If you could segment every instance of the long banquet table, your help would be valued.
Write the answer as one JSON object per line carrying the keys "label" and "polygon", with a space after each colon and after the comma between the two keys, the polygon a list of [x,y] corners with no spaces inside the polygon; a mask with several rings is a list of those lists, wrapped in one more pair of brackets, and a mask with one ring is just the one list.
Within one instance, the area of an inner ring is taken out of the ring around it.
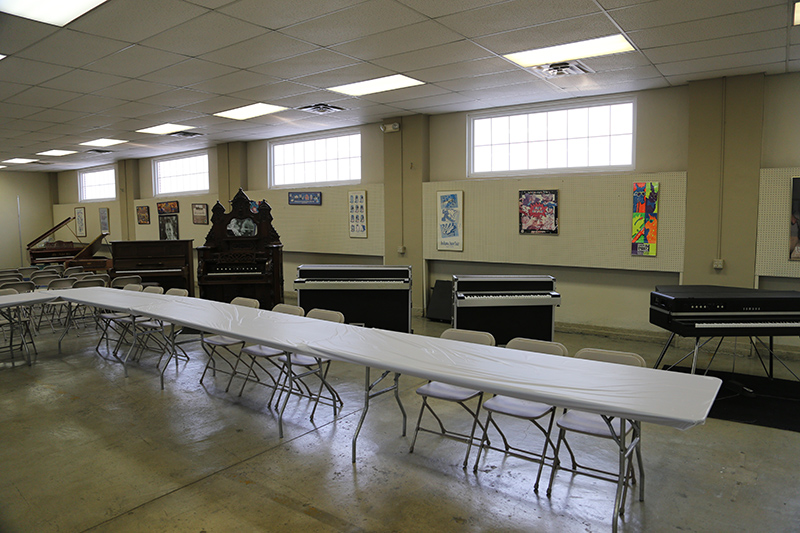
{"label": "long banquet table", "polygon": [[[628,444],[618,442],[622,462],[638,446],[640,422],[648,422],[685,430],[704,423],[721,384],[717,378],[543,354],[329,322],[195,298],[140,293],[106,288],[82,288],[57,291],[58,297],[68,302],[144,316],[287,351],[338,360],[514,397],[542,402],[565,408],[581,410],[630,421],[635,431],[634,441]],[[9,297],[18,305],[25,305],[25,295],[0,297],[0,308]],[[39,301],[38,295],[31,295],[33,304]]]}

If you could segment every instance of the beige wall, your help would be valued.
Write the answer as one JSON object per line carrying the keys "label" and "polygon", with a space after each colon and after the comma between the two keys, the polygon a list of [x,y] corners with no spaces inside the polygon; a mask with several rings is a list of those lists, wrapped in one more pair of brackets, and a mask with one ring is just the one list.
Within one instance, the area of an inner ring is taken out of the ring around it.
{"label": "beige wall", "polygon": [[29,259],[25,245],[54,226],[51,200],[55,182],[47,173],[29,173],[9,172],[0,170],[0,226],[3,230],[0,234],[0,268],[13,268],[29,265]]}

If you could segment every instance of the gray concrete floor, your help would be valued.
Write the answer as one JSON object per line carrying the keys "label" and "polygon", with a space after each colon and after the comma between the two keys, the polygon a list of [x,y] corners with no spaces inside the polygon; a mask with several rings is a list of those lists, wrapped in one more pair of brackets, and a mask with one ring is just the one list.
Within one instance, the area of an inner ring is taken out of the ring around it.
{"label": "gray concrete floor", "polygon": [[[254,531],[490,531],[582,532],[610,530],[614,487],[609,483],[560,471],[551,497],[532,491],[538,465],[491,451],[481,460],[477,474],[461,468],[464,444],[421,433],[414,453],[409,455],[412,425],[421,404],[414,391],[423,381],[408,377],[401,378],[402,398],[409,414],[409,435],[401,436],[401,416],[390,394],[374,400],[359,441],[357,464],[350,464],[350,442],[363,405],[363,367],[334,362],[330,377],[346,404],[335,420],[330,409],[321,407],[312,423],[307,400],[291,400],[287,409],[284,440],[278,437],[276,411],[266,404],[270,391],[256,384],[246,386],[243,396],[224,392],[227,376],[198,383],[205,359],[197,343],[187,345],[192,361],[169,367],[162,392],[153,353],[130,365],[127,379],[118,363],[99,357],[93,350],[95,331],[81,330],[68,336],[63,355],[57,355],[56,335],[44,331],[36,339],[40,354],[35,366],[0,364],[0,532],[150,531],[241,532]],[[620,531],[797,531],[800,508],[798,473],[800,469],[800,434],[710,419],[705,425],[684,431],[644,423],[645,502],[629,497]],[[587,346],[634,351],[653,362],[662,348],[660,344],[586,335],[556,334],[572,353]],[[607,443],[575,436],[570,442],[582,461],[615,469],[617,460]],[[538,449],[542,438],[532,426],[503,420],[510,437]],[[438,336],[447,325],[415,318],[415,333]],[[736,357],[737,369],[746,373],[760,370],[751,358]],[[449,405],[439,410],[447,420],[465,422],[463,413]],[[718,360],[720,367],[731,366],[731,355]]]}

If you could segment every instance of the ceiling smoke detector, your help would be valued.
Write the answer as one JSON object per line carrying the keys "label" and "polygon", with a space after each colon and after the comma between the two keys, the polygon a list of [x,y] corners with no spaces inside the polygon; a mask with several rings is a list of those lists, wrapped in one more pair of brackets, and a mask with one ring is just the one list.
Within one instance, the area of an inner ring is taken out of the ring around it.
{"label": "ceiling smoke detector", "polygon": [[305,106],[298,108],[298,110],[304,111],[320,115],[330,114],[335,112],[344,110],[344,108],[323,103],[318,103],[311,105]]}
{"label": "ceiling smoke detector", "polygon": [[544,79],[551,79],[569,76],[587,74],[596,72],[578,60],[574,60],[567,62],[561,62],[537,66],[530,68],[531,72]]}

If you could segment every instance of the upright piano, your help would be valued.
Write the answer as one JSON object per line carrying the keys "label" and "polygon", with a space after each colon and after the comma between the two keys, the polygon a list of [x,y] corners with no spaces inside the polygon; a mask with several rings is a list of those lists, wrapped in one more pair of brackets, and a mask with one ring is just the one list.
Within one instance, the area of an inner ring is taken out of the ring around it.
{"label": "upright piano", "polygon": [[198,247],[198,284],[201,298],[227,302],[238,296],[253,298],[259,300],[261,309],[271,309],[275,304],[283,302],[283,275],[282,246],[279,236],[272,225],[271,208],[265,199],[255,205],[240,188],[231,202],[231,209],[228,213],[218,200],[212,209],[211,227],[203,246]]}
{"label": "upright piano", "polygon": [[42,242],[60,229],[68,226],[66,225],[75,218],[70,216],[65,219],[38,237],[27,244],[27,248],[31,265],[50,263],[62,263],[67,260],[72,258],[84,248],[87,244],[81,242],[65,241]]}
{"label": "upright piano", "polygon": [[369,327],[411,333],[411,266],[373,265],[299,265],[294,287],[298,295],[298,304],[307,312],[315,307],[343,312],[346,323],[363,325]]}
{"label": "upright piano", "polygon": [[111,241],[113,267],[109,271],[112,280],[117,277],[131,275],[140,275],[143,283],[157,284],[166,290],[172,288],[188,289],[190,297],[194,295],[193,240],[183,240],[123,241]]}
{"label": "upright piano", "polygon": [[64,265],[67,268],[75,266],[79,266],[83,267],[85,271],[95,271],[102,270],[106,271],[112,269],[112,259],[97,255],[101,248],[103,240],[108,234],[102,233],[87,245],[71,259],[67,260]]}
{"label": "upright piano", "polygon": [[800,291],[781,291],[707,285],[677,285],[673,286],[657,286],[650,296],[650,323],[672,332],[656,363],[658,368],[675,334],[685,337],[692,337],[696,339],[692,369],[695,370],[701,337],[770,337],[770,367],[768,374],[772,377],[772,337],[800,335]]}
{"label": "upright piano", "polygon": [[553,341],[554,331],[554,308],[560,305],[561,297],[555,290],[555,280],[552,276],[536,275],[453,275],[453,328],[479,330],[491,333],[498,345],[503,345],[516,336],[549,341]]}

